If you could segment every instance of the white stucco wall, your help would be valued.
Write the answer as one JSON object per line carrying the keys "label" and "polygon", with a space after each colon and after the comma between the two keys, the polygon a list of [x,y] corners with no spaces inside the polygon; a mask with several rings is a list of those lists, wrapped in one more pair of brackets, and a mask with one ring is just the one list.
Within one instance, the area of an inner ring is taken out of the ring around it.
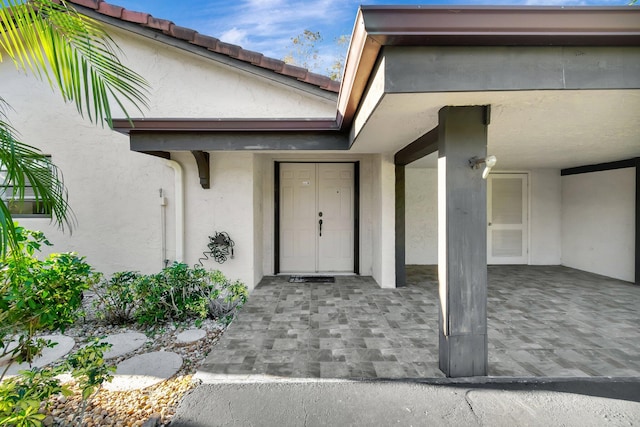
{"label": "white stucco wall", "polygon": [[433,168],[416,168],[406,167],[405,172],[405,229],[406,255],[405,259],[407,264],[428,265],[435,265],[438,261],[438,229],[437,222],[438,218],[437,169]]}
{"label": "white stucco wall", "polygon": [[373,277],[382,288],[395,288],[396,284],[395,271],[395,167],[392,155],[386,154],[374,155],[373,198],[373,220],[374,224],[373,231],[373,246],[372,250],[373,270]]}
{"label": "white stucco wall", "polygon": [[[118,29],[112,29],[111,33],[123,52],[123,58],[129,66],[147,79],[152,89],[148,111],[143,112],[146,117],[196,117],[212,118],[275,117],[288,118],[299,117],[316,118],[323,117],[335,119],[336,105],[335,101],[320,98],[308,92],[297,90],[271,79],[259,77],[260,68],[254,68],[255,73],[248,73],[190,52]],[[132,116],[139,116],[137,112],[131,111]]]}
{"label": "white stucco wall", "polygon": [[13,108],[9,113],[10,122],[18,131],[23,142],[34,146],[51,155],[54,163],[62,170],[69,194],[69,202],[77,219],[77,224],[72,233],[62,233],[46,219],[17,219],[25,227],[43,230],[54,245],[50,252],[76,251],[85,257],[99,271],[109,273],[120,270],[158,271],[162,267],[159,188],[173,188],[173,174],[159,159],[129,151],[127,137],[93,125],[82,119],[72,105],[66,104],[45,84],[15,71],[9,61],[0,63],[0,94]]}
{"label": "white stucco wall", "polygon": [[[128,136],[95,126],[80,117],[73,106],[64,104],[59,94],[53,92],[48,85],[16,71],[10,61],[0,62],[0,95],[13,107],[8,116],[25,143],[41,148],[62,169],[69,192],[69,200],[79,222],[72,234],[60,232],[50,225],[48,219],[20,220],[25,226],[43,230],[54,244],[54,251],[78,251],[99,271],[108,274],[123,270],[137,270],[147,273],[158,272],[163,265],[161,212],[159,190],[163,189],[166,199],[166,256],[171,263],[176,257],[174,172],[159,158],[129,151]],[[231,118],[294,117],[335,118],[335,101],[317,95],[317,89],[301,90],[255,73],[248,73],[148,39],[119,30],[113,30],[112,34],[124,52],[121,57],[126,64],[144,76],[151,84],[150,109],[144,112],[145,117],[226,117]],[[194,158],[189,152],[171,153],[184,169],[185,221],[185,263],[196,264],[214,231],[227,231],[236,243],[235,258],[220,266],[211,260],[203,263],[210,268],[219,268],[231,279],[240,279],[252,287],[262,275],[263,254],[262,165],[256,154],[244,152],[211,153],[211,189],[201,189]],[[132,116],[137,117],[142,114],[131,109]]]}
{"label": "white stucco wall", "polygon": [[628,281],[635,281],[634,263],[635,229],[635,167],[615,170],[566,176],[562,177],[562,263],[567,266]]}
{"label": "white stucco wall", "polygon": [[234,251],[234,258],[220,264],[211,259],[201,261],[206,269],[219,269],[231,280],[239,279],[252,288],[255,283],[254,258],[254,174],[253,153],[241,152],[211,152],[210,156],[211,168],[211,189],[203,189],[200,185],[195,162],[191,153],[177,153],[172,156],[184,167],[185,183],[185,262],[191,265],[196,264],[203,256],[202,252],[207,250],[208,236],[214,236],[216,232],[227,232],[235,244]]}
{"label": "white stucco wall", "polygon": [[[406,264],[437,265],[438,255],[437,168],[415,168],[409,167],[405,169],[405,184],[406,198],[405,212],[406,226],[405,234]],[[529,171],[529,228],[529,265],[557,265],[561,263],[561,225],[562,221],[561,210],[561,187],[560,170],[537,169]]]}
{"label": "white stucco wall", "polygon": [[263,191],[263,184],[262,179],[264,175],[264,163],[259,154],[254,154],[252,159],[254,167],[253,180],[253,242],[254,246],[253,275],[253,281],[256,285],[260,281],[264,274],[263,266],[264,238],[264,221],[263,200],[264,196]]}
{"label": "white stucco wall", "polygon": [[562,198],[560,170],[554,169],[538,169],[530,171],[529,176],[530,205],[529,228],[529,264],[534,265],[559,265],[561,261],[562,248],[561,241],[561,228],[562,223],[561,206]]}

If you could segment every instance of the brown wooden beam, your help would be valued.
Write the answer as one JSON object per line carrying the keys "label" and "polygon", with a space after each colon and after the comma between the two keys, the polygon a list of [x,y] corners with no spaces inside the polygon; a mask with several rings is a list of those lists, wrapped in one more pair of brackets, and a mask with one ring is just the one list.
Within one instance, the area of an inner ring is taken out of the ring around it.
{"label": "brown wooden beam", "polygon": [[200,183],[203,189],[210,189],[210,157],[208,152],[197,150],[193,150],[195,151],[191,151],[195,159],[197,164]]}
{"label": "brown wooden beam", "polygon": [[426,133],[396,153],[394,157],[394,162],[396,166],[404,166],[410,163],[435,152],[438,150],[438,127],[435,128]]}

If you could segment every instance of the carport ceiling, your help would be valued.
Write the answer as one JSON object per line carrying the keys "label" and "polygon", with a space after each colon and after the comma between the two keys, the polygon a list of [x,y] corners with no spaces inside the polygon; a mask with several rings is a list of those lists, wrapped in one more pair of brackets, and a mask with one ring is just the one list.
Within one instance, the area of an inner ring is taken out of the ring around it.
{"label": "carport ceiling", "polygon": [[521,91],[385,94],[376,107],[354,142],[352,151],[366,153],[385,152],[393,154],[438,125],[438,112],[443,106],[491,105],[491,121],[488,132],[488,152],[499,157],[498,169],[566,168],[620,160],[640,156],[640,90],[558,90],[554,91]]}

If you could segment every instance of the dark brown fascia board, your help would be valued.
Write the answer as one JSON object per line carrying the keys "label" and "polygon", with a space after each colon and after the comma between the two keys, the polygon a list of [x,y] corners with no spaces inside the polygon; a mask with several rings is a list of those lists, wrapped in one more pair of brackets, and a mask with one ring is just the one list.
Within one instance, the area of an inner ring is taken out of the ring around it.
{"label": "dark brown fascia board", "polygon": [[640,7],[513,7],[383,6],[361,6],[358,12],[346,60],[345,71],[339,94],[337,121],[341,128],[350,127],[362,99],[381,49],[385,46],[640,46]]}
{"label": "dark brown fascia board", "polygon": [[152,132],[235,132],[240,131],[244,132],[297,131],[321,132],[328,131],[340,131],[335,120],[327,119],[195,119],[183,118],[149,119],[141,118],[137,119],[113,119],[113,129],[126,135],[132,132]]}
{"label": "dark brown fascia board", "polygon": [[570,7],[566,8],[550,7],[439,7],[399,6],[395,7],[375,6],[362,6],[364,23],[367,35],[383,45],[442,45],[484,45],[488,44],[534,46],[549,45],[640,45],[640,8],[626,7]]}

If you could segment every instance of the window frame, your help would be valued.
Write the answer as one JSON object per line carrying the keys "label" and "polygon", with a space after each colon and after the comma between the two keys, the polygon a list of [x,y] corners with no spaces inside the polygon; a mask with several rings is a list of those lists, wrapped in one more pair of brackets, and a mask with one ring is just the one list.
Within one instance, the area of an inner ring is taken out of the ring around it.
{"label": "window frame", "polygon": [[[21,202],[14,198],[13,186],[10,185],[4,186],[4,174],[8,171],[4,165],[0,165],[0,180],[3,181],[3,185],[0,189],[0,197],[7,207],[13,218],[37,218],[52,219],[52,211],[51,207],[48,208],[42,201],[38,202],[35,201],[35,195],[28,195],[33,193],[31,183],[25,178],[26,182],[24,196],[24,200]],[[32,204],[32,212],[28,213],[23,210],[26,204]],[[52,156],[48,154],[44,154],[43,156],[48,159],[50,164]],[[53,174],[52,168],[48,167],[51,174]],[[39,209],[38,204],[42,205]]]}

